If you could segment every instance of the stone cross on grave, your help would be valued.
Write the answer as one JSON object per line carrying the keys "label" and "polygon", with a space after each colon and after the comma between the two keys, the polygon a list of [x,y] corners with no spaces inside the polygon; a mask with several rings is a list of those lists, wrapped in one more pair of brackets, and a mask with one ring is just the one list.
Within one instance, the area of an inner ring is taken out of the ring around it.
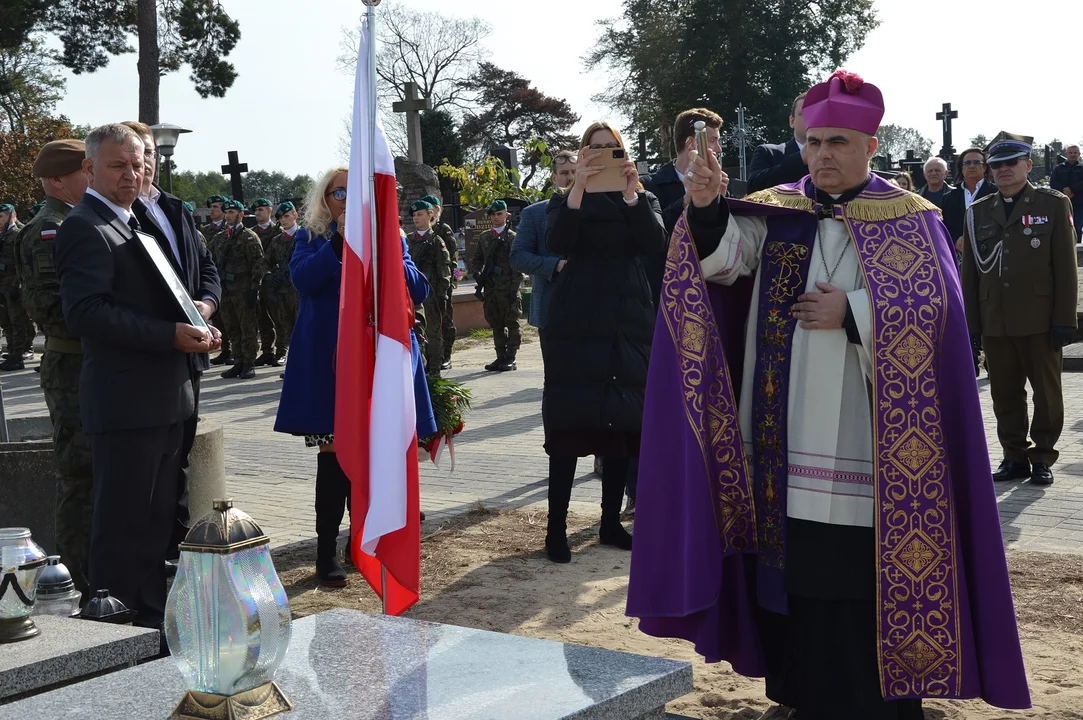
{"label": "stone cross on grave", "polygon": [[920,173],[923,169],[925,161],[916,157],[914,150],[907,150],[905,159],[901,160],[899,164],[902,169],[908,172],[914,180],[915,184],[920,183],[921,179]]}
{"label": "stone cross on grave", "polygon": [[231,186],[231,191],[233,199],[243,203],[244,199],[241,173],[249,172],[247,163],[239,163],[238,151],[229,151],[228,156],[229,164],[221,166],[222,174],[230,176]]}
{"label": "stone cross on grave", "polygon": [[953,110],[950,103],[945,103],[942,107],[942,111],[936,114],[936,119],[942,121],[943,144],[940,152],[940,156],[950,163],[954,157],[955,153],[955,149],[952,145],[952,139],[951,120],[958,118],[958,112]]}
{"label": "stone cross on grave", "polygon": [[418,94],[418,85],[412,81],[406,83],[404,88],[405,94],[405,100],[393,103],[393,111],[397,113],[406,113],[407,124],[408,158],[411,162],[423,164],[423,157],[420,118],[420,112],[432,108],[431,100],[427,98],[420,98]]}

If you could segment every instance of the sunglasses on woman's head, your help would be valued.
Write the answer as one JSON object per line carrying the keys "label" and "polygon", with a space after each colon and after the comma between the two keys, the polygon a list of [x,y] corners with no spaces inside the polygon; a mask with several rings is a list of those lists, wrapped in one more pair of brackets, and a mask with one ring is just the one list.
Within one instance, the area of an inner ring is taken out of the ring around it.
{"label": "sunglasses on woman's head", "polygon": [[992,161],[988,163],[989,167],[993,170],[996,170],[1002,167],[1014,167],[1023,158],[1013,158],[1008,160],[998,161]]}
{"label": "sunglasses on woman's head", "polygon": [[342,201],[346,199],[347,195],[347,191],[341,188],[337,188],[325,194],[331,197],[337,201]]}

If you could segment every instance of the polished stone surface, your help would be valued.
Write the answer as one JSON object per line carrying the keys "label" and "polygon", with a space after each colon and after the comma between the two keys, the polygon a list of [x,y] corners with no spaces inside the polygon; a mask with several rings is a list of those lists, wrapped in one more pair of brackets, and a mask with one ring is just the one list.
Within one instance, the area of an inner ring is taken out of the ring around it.
{"label": "polished stone surface", "polygon": [[[687,663],[406,619],[374,616],[341,608],[294,621],[290,650],[274,679],[294,705],[289,720],[356,718],[362,720],[621,720],[664,718],[664,704],[693,690],[691,666]],[[0,720],[59,718],[167,718],[185,690],[181,675],[168,658],[0,707]]]}
{"label": "polished stone surface", "polygon": [[138,661],[158,654],[160,647],[160,633],[155,630],[50,616],[34,616],[33,620],[41,632],[39,636],[20,642],[0,645],[0,703],[6,698],[43,689],[61,683],[71,682],[112,669],[125,668]]}

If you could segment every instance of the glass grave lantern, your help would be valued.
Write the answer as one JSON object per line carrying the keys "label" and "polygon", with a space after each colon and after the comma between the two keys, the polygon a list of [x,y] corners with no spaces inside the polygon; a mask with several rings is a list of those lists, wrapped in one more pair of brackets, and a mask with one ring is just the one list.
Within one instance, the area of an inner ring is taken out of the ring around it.
{"label": "glass grave lantern", "polygon": [[178,570],[165,607],[165,632],[170,652],[190,688],[175,709],[173,717],[193,719],[239,717],[255,720],[292,709],[292,705],[271,678],[285,656],[290,638],[291,617],[288,600],[273,565],[267,537],[250,516],[234,508],[230,499],[214,501],[213,508],[192,527],[181,546]]}
{"label": "glass grave lantern", "polygon": [[45,552],[32,540],[30,530],[26,528],[0,528],[0,643],[14,642],[37,636],[40,632],[30,617],[35,605],[38,579],[47,562]]}
{"label": "glass grave lantern", "polygon": [[66,566],[62,563],[59,555],[50,555],[37,583],[38,592],[34,611],[34,615],[53,615],[63,617],[70,617],[78,613],[82,595],[80,591],[76,590],[70,573]]}

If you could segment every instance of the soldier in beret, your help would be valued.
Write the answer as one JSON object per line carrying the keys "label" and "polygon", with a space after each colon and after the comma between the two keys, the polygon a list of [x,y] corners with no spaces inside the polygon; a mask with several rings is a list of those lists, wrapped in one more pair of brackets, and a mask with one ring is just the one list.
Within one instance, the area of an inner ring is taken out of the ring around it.
{"label": "soldier in beret", "polygon": [[[961,276],[967,318],[974,348],[984,348],[998,433],[1005,457],[993,476],[997,482],[1029,478],[1036,486],[1053,483],[1051,467],[1059,456],[1055,446],[1063,428],[1064,412],[1061,382],[1062,347],[1072,342],[1076,332],[1078,283],[1074,232],[1069,199],[1059,191],[1034,186],[1028,179],[1033,138],[1001,132],[989,147],[988,167],[993,171],[999,192],[974,201],[966,215]],[[1033,388],[1034,414],[1028,424],[1026,382]]]}
{"label": "soldier in beret", "polygon": [[236,200],[225,202],[226,228],[219,236],[221,262],[217,262],[222,284],[222,300],[221,315],[233,344],[233,366],[222,374],[222,378],[235,378],[248,379],[255,377],[255,363],[258,349],[257,334],[258,292],[266,270],[263,250],[258,235],[243,225],[244,206]]}
{"label": "soldier in beret", "polygon": [[297,316],[299,299],[290,274],[290,262],[298,240],[302,238],[307,239],[307,233],[298,234],[301,229],[298,223],[299,213],[291,201],[280,203],[275,214],[280,230],[264,248],[268,272],[264,280],[261,296],[271,313],[276,333],[275,363],[280,364],[287,353]]}
{"label": "soldier in beret", "polygon": [[441,222],[442,208],[440,198],[434,195],[427,195],[421,199],[433,206],[435,218],[433,224],[433,230],[442,239],[449,254],[449,263],[450,281],[443,307],[442,331],[443,335],[444,360],[441,366],[441,370],[450,370],[452,351],[456,334],[453,311],[453,293],[458,284],[455,275],[458,268],[458,251],[457,242],[451,227],[445,223]]}
{"label": "soldier in beret", "polygon": [[444,241],[433,229],[435,214],[433,206],[424,200],[419,200],[410,205],[415,231],[406,237],[409,254],[420,272],[427,278],[431,291],[423,303],[425,348],[428,372],[439,375],[446,356],[445,352],[442,320],[448,289],[450,285],[450,260]]}
{"label": "soldier in beret", "polygon": [[[220,195],[212,195],[206,200],[206,205],[209,210],[210,222],[200,227],[199,232],[205,237],[207,247],[216,265],[221,267],[221,246],[226,237],[226,225],[224,209],[226,203],[231,201]],[[209,362],[214,365],[232,364],[232,344],[219,308],[212,318],[212,323],[221,331],[221,352]]]}
{"label": "soldier in beret", "polygon": [[484,367],[490,371],[508,371],[517,369],[515,360],[521,341],[519,318],[521,311],[521,301],[520,288],[523,275],[513,270],[510,263],[510,250],[515,234],[508,226],[509,215],[506,203],[496,199],[486,211],[491,218],[492,230],[484,234],[478,241],[471,259],[471,271],[477,283],[475,294],[483,301],[485,318],[492,328],[497,359]]}
{"label": "soldier in beret", "polygon": [[40,179],[46,198],[43,206],[19,233],[16,265],[22,287],[23,305],[47,337],[41,364],[40,379],[53,428],[53,451],[56,463],[57,493],[55,516],[56,547],[85,603],[89,598],[89,553],[93,499],[93,481],[90,444],[82,429],[79,399],[79,383],[83,359],[80,339],[68,329],[62,312],[59,281],[53,262],[53,246],[58,230],[73,206],[81,200],[89,182],[83,168],[85,149],[83,140],[68,139],[49,142],[41,148],[33,166],[33,175]]}
{"label": "soldier in beret", "polygon": [[[261,289],[258,310],[258,324],[261,353],[256,360],[256,366],[268,365],[277,367],[282,364],[280,359],[285,353],[281,340],[277,338],[276,327],[270,306],[266,299],[267,287],[261,284]],[[252,204],[252,210],[256,218],[256,224],[252,229],[259,237],[265,258],[274,237],[281,233],[281,228],[272,218],[274,206],[267,198],[259,198]]]}
{"label": "soldier in beret", "polygon": [[0,203],[0,326],[7,341],[7,352],[4,360],[0,365],[0,371],[21,370],[25,368],[25,360],[33,358],[32,344],[36,331],[30,318],[23,306],[21,298],[21,290],[16,270],[15,238],[23,226],[18,221],[14,205]]}
{"label": "soldier in beret", "polygon": [[228,199],[220,195],[213,195],[206,199],[206,206],[209,211],[210,222],[198,228],[202,234],[209,239],[221,231],[225,229],[225,223],[224,206]]}

